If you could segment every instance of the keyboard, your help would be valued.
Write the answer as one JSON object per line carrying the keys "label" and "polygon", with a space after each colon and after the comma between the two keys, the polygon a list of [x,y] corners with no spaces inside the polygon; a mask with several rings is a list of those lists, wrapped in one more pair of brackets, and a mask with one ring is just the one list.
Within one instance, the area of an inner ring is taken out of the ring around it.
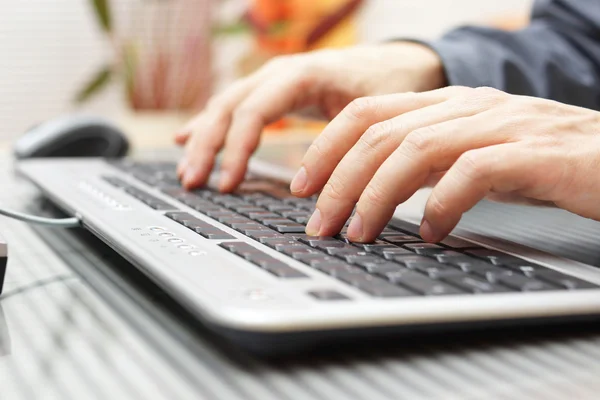
{"label": "keyboard", "polygon": [[[138,200],[157,212],[196,233],[199,240],[217,241],[223,250],[229,252],[281,280],[299,280],[312,278],[288,261],[294,260],[355,288],[373,299],[387,299],[418,296],[477,295],[519,292],[564,291],[598,289],[597,285],[506,253],[486,248],[452,236],[437,244],[426,243],[419,237],[417,225],[393,219],[374,243],[362,244],[349,241],[345,233],[347,225],[338,235],[331,237],[314,237],[305,234],[305,226],[316,205],[316,197],[302,199],[294,197],[289,193],[286,183],[251,174],[235,193],[223,194],[208,186],[191,191],[183,190],[175,173],[175,164],[167,162],[135,162],[127,160],[111,162],[113,166],[135,179],[163,192],[171,200],[167,201],[150,194],[142,185],[110,175],[103,176],[103,180]],[[199,254],[197,246],[181,239],[163,228],[157,226],[150,229],[192,256]],[[308,294],[318,301],[355,301],[336,289],[311,290]],[[249,239],[243,242],[218,226],[230,227]],[[266,248],[274,249],[285,256],[277,259],[265,252]],[[188,208],[209,218],[215,223],[199,218]]]}

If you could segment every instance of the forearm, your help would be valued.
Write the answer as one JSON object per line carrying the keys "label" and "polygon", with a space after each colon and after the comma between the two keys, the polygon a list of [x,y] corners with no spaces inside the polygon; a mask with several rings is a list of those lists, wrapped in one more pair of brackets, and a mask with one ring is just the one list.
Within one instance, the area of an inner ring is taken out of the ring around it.
{"label": "forearm", "polygon": [[[448,85],[489,86],[511,93],[541,97],[600,110],[600,33],[598,21],[600,17],[600,1],[577,0],[581,3],[570,1],[555,1],[537,9],[530,26],[520,31],[510,32],[480,27],[468,27],[455,30],[429,45],[436,51],[442,60]],[[583,19],[582,14],[585,4],[589,14]]]}

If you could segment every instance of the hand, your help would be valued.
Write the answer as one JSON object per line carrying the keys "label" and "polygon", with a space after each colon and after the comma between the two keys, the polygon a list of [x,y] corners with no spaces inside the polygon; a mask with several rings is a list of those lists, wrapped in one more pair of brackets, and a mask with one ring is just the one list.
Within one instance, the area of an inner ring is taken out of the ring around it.
{"label": "hand", "polygon": [[397,205],[405,201],[427,182],[438,180],[427,202],[420,230],[421,236],[427,241],[438,242],[450,233],[465,212],[487,195],[555,205],[585,217],[600,220],[600,113],[543,99],[512,95],[490,88],[450,87],[418,94],[408,93],[356,99],[334,119],[314,142],[304,157],[302,166],[291,185],[292,192],[299,197],[309,196],[321,190],[316,210],[307,226],[307,234],[331,236],[339,231],[356,205],[356,213],[348,228],[348,236],[355,241],[368,242],[376,238],[392,216]]}
{"label": "hand", "polygon": [[333,118],[352,100],[358,97],[409,91],[423,91],[443,86],[444,80],[441,62],[435,53],[427,47],[412,43],[390,43],[375,46],[357,47],[340,50],[329,50],[276,58],[250,76],[236,82],[222,93],[212,98],[205,109],[175,136],[178,144],[186,144],[186,154],[178,167],[178,173],[185,187],[191,188],[204,184],[213,167],[216,154],[224,147],[224,152],[221,165],[220,190],[231,191],[243,180],[248,160],[258,145],[261,133],[264,126],[281,118],[287,113],[311,106],[316,107],[328,118]]}

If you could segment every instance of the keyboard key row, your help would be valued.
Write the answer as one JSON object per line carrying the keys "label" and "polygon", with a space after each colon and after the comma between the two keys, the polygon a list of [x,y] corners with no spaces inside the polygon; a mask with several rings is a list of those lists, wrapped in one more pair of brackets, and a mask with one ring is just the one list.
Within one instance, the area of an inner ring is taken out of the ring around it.
{"label": "keyboard key row", "polygon": [[134,186],[118,178],[112,177],[104,177],[104,181],[105,181],[113,186],[123,190],[138,200],[150,207],[156,210],[176,210],[178,208],[150,194],[145,191]]}
{"label": "keyboard key row", "polygon": [[225,242],[220,244],[220,246],[232,253],[249,261],[264,270],[280,278],[308,278],[308,275],[288,265],[282,261],[271,256],[245,242]]}
{"label": "keyboard key row", "polygon": [[165,216],[179,223],[208,239],[215,240],[226,240],[235,239],[235,237],[210,224],[195,217],[190,214],[183,212],[166,212]]}

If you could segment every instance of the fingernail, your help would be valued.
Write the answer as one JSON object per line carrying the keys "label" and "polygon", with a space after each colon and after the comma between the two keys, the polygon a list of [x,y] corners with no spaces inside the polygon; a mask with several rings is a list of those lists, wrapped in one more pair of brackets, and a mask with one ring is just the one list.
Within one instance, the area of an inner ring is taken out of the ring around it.
{"label": "fingernail", "polygon": [[193,186],[194,178],[194,172],[192,171],[188,168],[184,173],[182,178],[181,180],[184,187],[189,189]]}
{"label": "fingernail", "polygon": [[176,172],[180,180],[183,180],[184,175],[185,175],[187,165],[187,161],[188,160],[184,159],[179,162]]}
{"label": "fingernail", "polygon": [[292,181],[290,187],[291,192],[294,193],[302,192],[306,186],[307,184],[308,179],[307,174],[305,167],[301,167],[300,169],[295,176]]}
{"label": "fingernail", "polygon": [[231,183],[231,174],[226,170],[221,170],[219,174],[219,190],[222,192],[228,190]]}
{"label": "fingernail", "polygon": [[427,220],[423,220],[420,227],[420,234],[423,239],[428,242],[435,242],[435,233],[431,225]]}
{"label": "fingernail", "polygon": [[306,228],[306,233],[309,235],[314,236],[318,236],[320,230],[321,224],[321,214],[319,209],[316,209],[309,220],[307,225]]}
{"label": "fingernail", "polygon": [[361,214],[356,213],[354,217],[352,219],[349,226],[348,225],[347,236],[355,240],[362,240],[363,236],[364,236],[362,219],[360,215]]}

